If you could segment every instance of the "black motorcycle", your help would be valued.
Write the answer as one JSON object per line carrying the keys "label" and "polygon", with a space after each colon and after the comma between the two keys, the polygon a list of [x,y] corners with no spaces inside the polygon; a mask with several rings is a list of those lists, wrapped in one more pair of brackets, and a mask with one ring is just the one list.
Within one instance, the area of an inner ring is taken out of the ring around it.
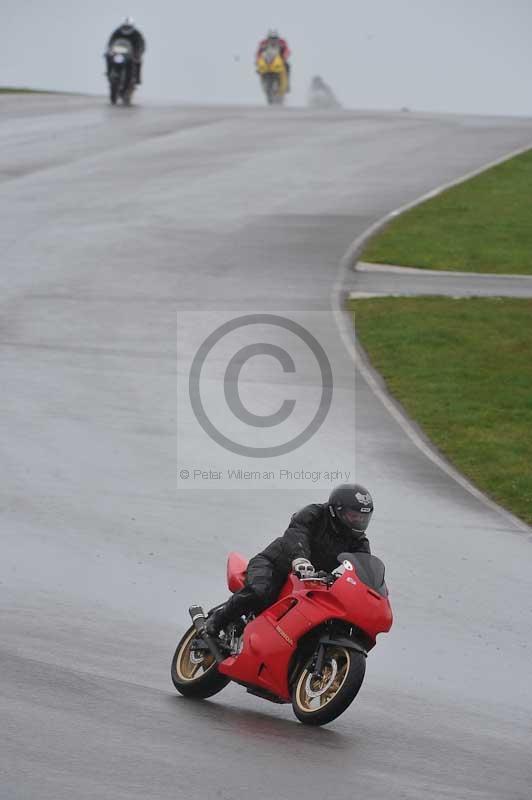
{"label": "black motorcycle", "polygon": [[110,101],[112,105],[116,105],[117,101],[121,99],[124,105],[130,105],[132,96],[136,86],[135,73],[135,66],[133,56],[133,49],[131,43],[125,39],[117,39],[110,46],[106,55],[108,72],[107,71],[110,90]]}

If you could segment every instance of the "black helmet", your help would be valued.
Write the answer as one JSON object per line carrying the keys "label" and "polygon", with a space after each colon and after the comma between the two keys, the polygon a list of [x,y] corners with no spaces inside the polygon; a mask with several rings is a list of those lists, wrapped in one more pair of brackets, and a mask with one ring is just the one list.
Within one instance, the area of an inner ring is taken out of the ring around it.
{"label": "black helmet", "polygon": [[372,498],[367,489],[358,484],[342,484],[335,488],[329,497],[328,506],[333,522],[334,528],[338,525],[344,530],[356,535],[363,535],[368,527],[374,508]]}
{"label": "black helmet", "polygon": [[131,34],[135,31],[135,24],[133,18],[128,16],[124,21],[120,27],[120,30],[123,35],[127,36]]}

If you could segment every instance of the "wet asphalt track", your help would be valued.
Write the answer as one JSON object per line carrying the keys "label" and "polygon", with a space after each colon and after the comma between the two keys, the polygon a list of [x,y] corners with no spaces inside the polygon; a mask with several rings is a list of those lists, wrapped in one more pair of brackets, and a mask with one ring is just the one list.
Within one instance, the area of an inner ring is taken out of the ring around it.
{"label": "wet asphalt track", "polygon": [[[289,706],[273,706],[231,686],[211,702],[193,703],[176,696],[168,676],[169,661],[190,600],[214,603],[224,597],[224,560],[228,548],[251,554],[281,531],[294,508],[315,499],[311,488],[214,491],[207,498],[193,491],[175,492],[175,310],[258,305],[327,310],[339,263],[354,238],[385,212],[532,140],[532,121],[400,114],[283,112],[236,108],[140,108],[110,110],[98,99],[47,97],[0,97],[1,342],[2,348],[0,634],[0,797],[4,800],[84,798],[292,798],[351,797],[450,800],[528,800],[531,782],[532,537],[467,494],[422,455],[359,379],[356,393],[358,478],[373,489],[378,504],[371,531],[374,551],[385,559],[397,623],[369,658],[366,684],[352,709],[325,730],[308,730],[297,724]],[[329,346],[337,347],[347,375],[352,367],[330,316]],[[204,442],[198,435],[193,456],[200,464]],[[356,289],[361,276],[352,275],[345,288]],[[341,451],[341,438],[331,443],[331,453]]]}

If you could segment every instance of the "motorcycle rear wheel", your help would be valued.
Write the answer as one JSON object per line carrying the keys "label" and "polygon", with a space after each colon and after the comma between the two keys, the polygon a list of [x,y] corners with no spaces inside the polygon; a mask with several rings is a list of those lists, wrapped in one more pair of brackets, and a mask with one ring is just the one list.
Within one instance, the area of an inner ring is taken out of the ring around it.
{"label": "motorcycle rear wheel", "polygon": [[222,690],[230,681],[228,677],[219,673],[215,659],[210,653],[204,654],[202,659],[195,655],[190,644],[199,636],[196,630],[192,625],[183,636],[175,651],[171,666],[171,677],[176,690],[186,697],[201,698],[210,697]]}
{"label": "motorcycle rear wheel", "polygon": [[110,102],[112,105],[116,105],[118,98],[118,83],[117,81],[114,81],[110,82]]}
{"label": "motorcycle rear wheel", "polygon": [[294,713],[300,722],[315,726],[327,724],[343,713],[356,697],[363,683],[366,660],[364,655],[355,650],[337,645],[327,647],[322,678],[315,678],[312,673],[313,658],[309,659],[301,671],[294,685],[292,693],[292,704]]}

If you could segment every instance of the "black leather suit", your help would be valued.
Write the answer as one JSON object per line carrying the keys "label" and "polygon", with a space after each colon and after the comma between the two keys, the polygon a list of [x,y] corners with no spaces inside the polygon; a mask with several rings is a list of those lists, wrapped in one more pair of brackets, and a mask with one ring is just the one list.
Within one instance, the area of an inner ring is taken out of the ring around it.
{"label": "black leather suit", "polygon": [[[112,33],[108,43],[108,50],[115,40],[124,39],[130,42],[133,49],[133,56],[136,71],[135,75],[137,83],[141,83],[141,74],[142,58],[146,47],[145,40],[140,31],[135,28],[129,33],[123,34],[121,26]],[[108,70],[109,72],[109,59],[107,56]]]}
{"label": "black leather suit", "polygon": [[259,613],[275,601],[291,569],[292,561],[299,557],[307,558],[317,570],[333,571],[339,564],[337,557],[341,552],[361,552],[370,553],[369,540],[362,534],[356,535],[341,528],[335,529],[337,524],[330,515],[327,504],[312,504],[303,508],[292,516],[289,526],[283,535],[275,540],[249,561],[244,588],[232,595],[223,608],[223,613],[226,620],[234,620],[240,616],[252,612]]}

